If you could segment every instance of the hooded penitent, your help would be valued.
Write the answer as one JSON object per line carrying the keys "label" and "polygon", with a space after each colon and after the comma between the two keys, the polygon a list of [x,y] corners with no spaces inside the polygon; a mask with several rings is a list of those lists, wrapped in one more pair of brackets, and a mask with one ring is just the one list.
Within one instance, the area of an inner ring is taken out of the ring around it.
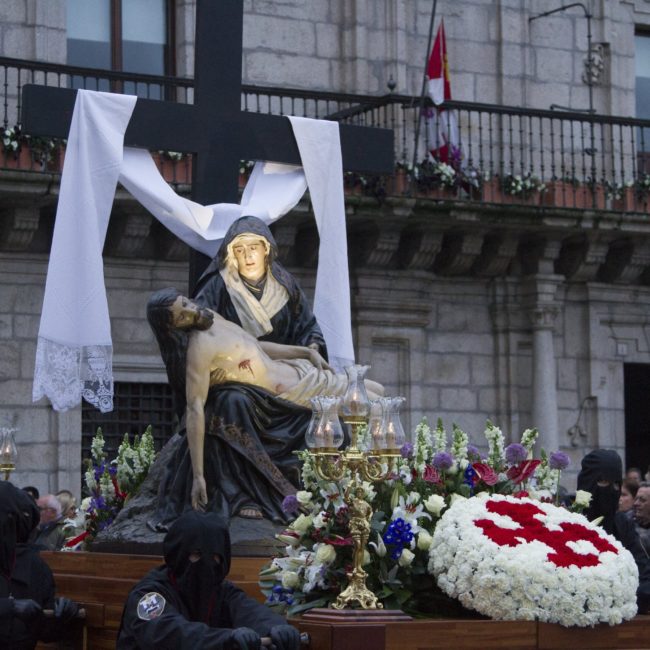
{"label": "hooded penitent", "polygon": [[[606,532],[613,533],[614,517],[617,509],[620,492],[620,485],[622,478],[622,461],[616,450],[598,449],[587,454],[582,460],[582,467],[577,480],[577,488],[592,493],[592,499],[589,507],[584,514],[591,520],[603,516],[602,526]],[[608,485],[598,485],[599,482],[606,482]]]}
{"label": "hooded penitent", "polygon": [[0,573],[7,578],[11,575],[15,558],[16,543],[26,543],[30,535],[39,522],[39,511],[33,499],[25,492],[6,481],[0,481]]}
{"label": "hooded penitent", "polygon": [[[190,614],[190,620],[208,622],[211,612],[215,605],[219,587],[229,572],[231,556],[230,540],[227,523],[216,514],[188,511],[176,520],[167,533],[163,545],[165,561],[169,569],[171,580],[188,609]],[[190,561],[190,556],[193,552],[201,556],[194,562]]]}

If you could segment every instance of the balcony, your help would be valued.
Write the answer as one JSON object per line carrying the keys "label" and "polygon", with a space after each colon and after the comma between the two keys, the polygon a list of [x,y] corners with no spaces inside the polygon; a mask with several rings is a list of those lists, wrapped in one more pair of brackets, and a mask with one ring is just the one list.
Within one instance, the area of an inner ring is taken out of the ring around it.
{"label": "balcony", "polygon": [[[395,133],[396,173],[391,177],[368,177],[361,174],[345,173],[346,192],[380,198],[387,196],[406,196],[442,201],[520,206],[537,209],[569,209],[650,213],[650,121],[452,101],[443,107],[456,118],[458,126],[457,146],[445,164],[433,160],[427,154],[433,143],[450,137],[449,129],[434,128],[430,101],[421,106],[419,98],[392,94],[379,97],[243,85],[241,110],[339,120],[343,123],[392,128]],[[4,128],[0,167],[35,172],[60,172],[66,144],[49,139],[24,137],[19,130],[21,89],[27,83],[129,93],[148,98],[192,102],[193,90],[191,79],[128,74],[11,59],[0,58],[2,81],[2,120]],[[174,152],[154,152],[163,176],[171,183],[186,184],[191,177],[191,156]],[[242,161],[242,184],[249,167]],[[414,146],[414,132],[421,135]]]}
{"label": "balcony", "polygon": [[[446,104],[458,123],[458,148],[444,164],[427,156],[432,141],[450,134],[432,129],[430,103],[420,107],[418,98],[391,94],[380,97],[248,86],[242,88],[241,109],[278,115],[289,114],[394,129],[395,173],[384,178],[345,173],[348,233],[354,269],[426,271],[441,276],[470,276],[487,279],[515,274],[557,273],[569,280],[650,284],[650,121],[460,102]],[[192,80],[125,74],[1,58],[3,145],[0,149],[0,237],[0,251],[47,254],[53,226],[59,175],[65,155],[65,143],[41,138],[24,138],[13,128],[19,121],[22,86],[29,83],[137,93],[141,97],[192,102]],[[118,189],[104,252],[114,258],[187,261],[187,247],[153,219],[129,194]],[[288,266],[314,267],[318,253],[318,237],[306,203],[300,205],[292,218],[272,226],[283,259]],[[191,156],[178,152],[152,152],[164,177],[182,193],[188,193],[191,176]],[[251,162],[241,161],[240,186],[245,183]],[[418,145],[413,146],[420,117]],[[418,323],[421,315],[417,308],[414,317]]]}

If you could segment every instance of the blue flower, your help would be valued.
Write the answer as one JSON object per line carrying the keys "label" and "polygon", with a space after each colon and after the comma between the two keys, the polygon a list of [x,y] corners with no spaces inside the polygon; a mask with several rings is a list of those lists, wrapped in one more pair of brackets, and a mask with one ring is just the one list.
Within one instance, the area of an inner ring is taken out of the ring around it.
{"label": "blue flower", "polygon": [[512,443],[506,447],[505,452],[505,456],[508,463],[512,465],[516,465],[526,460],[528,456],[528,452],[526,448],[522,445],[518,443]]}
{"label": "blue flower", "polygon": [[453,459],[452,455],[447,452],[439,452],[434,455],[432,462],[433,466],[440,470],[447,470],[451,468],[453,464]]}
{"label": "blue flower", "polygon": [[549,461],[549,467],[554,470],[563,470],[567,468],[570,463],[570,458],[566,453],[559,451],[550,454]]}
{"label": "blue flower", "polygon": [[470,490],[470,496],[474,496],[474,478],[477,474],[471,465],[468,465],[464,473],[464,478],[463,483],[469,486]]}
{"label": "blue flower", "polygon": [[481,455],[480,451],[476,446],[472,444],[468,444],[467,451],[468,459],[473,462],[481,461]]}
{"label": "blue flower", "polygon": [[412,458],[413,454],[414,448],[413,444],[409,442],[405,442],[400,449],[400,453],[403,459],[404,458]]}
{"label": "blue flower", "polygon": [[299,508],[299,503],[296,496],[292,494],[285,496],[281,506],[284,513],[288,514],[292,514],[298,512]]}

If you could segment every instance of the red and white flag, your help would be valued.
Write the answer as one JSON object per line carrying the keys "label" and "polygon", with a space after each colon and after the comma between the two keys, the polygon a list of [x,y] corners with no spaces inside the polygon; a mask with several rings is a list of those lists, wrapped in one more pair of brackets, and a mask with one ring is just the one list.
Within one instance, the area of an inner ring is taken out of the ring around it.
{"label": "red and white flag", "polygon": [[450,111],[438,108],[443,102],[452,99],[444,24],[442,20],[435,39],[427,70],[429,94],[435,106],[427,115],[428,120],[429,147],[432,156],[439,161],[447,163],[454,158],[460,158],[460,142],[456,115],[455,111]]}

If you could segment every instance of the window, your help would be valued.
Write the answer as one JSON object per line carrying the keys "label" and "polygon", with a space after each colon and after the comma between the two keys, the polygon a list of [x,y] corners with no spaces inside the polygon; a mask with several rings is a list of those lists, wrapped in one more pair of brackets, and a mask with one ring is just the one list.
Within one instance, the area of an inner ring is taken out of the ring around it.
{"label": "window", "polygon": [[[172,8],[173,0],[67,0],[67,61],[68,65],[139,74],[164,75],[173,75]],[[107,80],[92,80],[92,84],[80,77],[74,77],[72,87],[84,87],[101,90],[110,90],[160,99],[162,95],[159,85],[152,91],[150,86],[127,81],[118,89]]]}
{"label": "window", "polygon": [[[650,32],[637,32],[635,39],[635,83],[636,105],[636,117],[642,119],[650,119]],[[643,152],[650,152],[650,128],[639,128],[637,135],[638,139],[637,150]],[[650,173],[650,162],[643,156],[640,161],[640,172]]]}
{"label": "window", "polygon": [[84,401],[82,407],[82,459],[91,458],[90,445],[98,427],[102,428],[108,460],[114,459],[125,433],[128,433],[131,441],[136,434],[140,435],[151,425],[156,450],[159,451],[168,439],[173,435],[177,419],[174,413],[172,391],[168,384],[116,382],[114,386],[114,411],[102,414],[94,407]]}

